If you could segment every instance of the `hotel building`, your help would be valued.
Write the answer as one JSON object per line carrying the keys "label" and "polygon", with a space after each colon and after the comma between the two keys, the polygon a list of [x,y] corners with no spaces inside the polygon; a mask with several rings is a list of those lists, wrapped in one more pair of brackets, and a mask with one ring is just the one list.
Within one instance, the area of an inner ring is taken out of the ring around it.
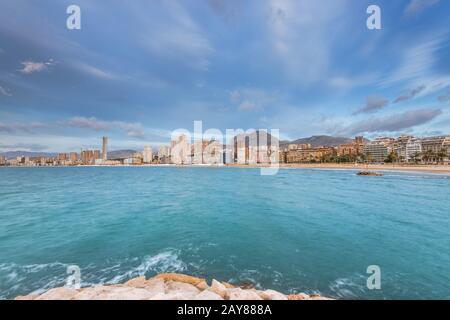
{"label": "hotel building", "polygon": [[367,162],[384,162],[389,154],[389,147],[384,144],[384,143],[376,141],[365,145],[364,147],[364,151],[363,152]]}

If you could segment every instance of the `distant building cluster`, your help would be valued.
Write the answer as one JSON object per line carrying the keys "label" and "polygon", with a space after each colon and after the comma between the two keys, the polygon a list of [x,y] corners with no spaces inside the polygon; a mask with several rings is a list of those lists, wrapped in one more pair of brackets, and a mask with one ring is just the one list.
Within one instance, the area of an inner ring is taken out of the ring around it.
{"label": "distant building cluster", "polygon": [[357,137],[350,142],[336,146],[313,146],[307,143],[285,143],[280,145],[273,137],[265,132],[256,132],[249,134],[237,135],[229,146],[213,139],[209,140],[202,140],[191,142],[187,136],[182,134],[172,140],[170,145],[160,146],[157,153],[153,153],[152,147],[148,145],[144,147],[142,152],[135,152],[132,156],[112,158],[108,156],[108,137],[103,137],[102,150],[83,150],[79,152],[61,153],[53,157],[32,157],[20,156],[13,159],[7,159],[0,155],[0,166],[71,166],[94,165],[135,165],[156,164],[197,165],[207,164],[212,165],[230,164],[245,165],[271,164],[275,163],[288,164],[313,163],[348,163],[352,162],[367,163],[443,164],[450,164],[450,136],[426,137],[420,138],[404,135],[397,138],[385,137],[380,137],[370,141],[361,136]]}
{"label": "distant building cluster", "polygon": [[397,138],[385,137],[379,137],[372,141],[369,141],[360,136],[355,138],[351,143],[343,144],[333,147],[325,146],[313,147],[309,144],[290,144],[282,146],[280,161],[282,163],[339,163],[352,162],[383,163],[387,162],[392,163],[436,164],[441,163],[449,163],[450,149],[450,136],[429,137],[421,138],[403,135]]}

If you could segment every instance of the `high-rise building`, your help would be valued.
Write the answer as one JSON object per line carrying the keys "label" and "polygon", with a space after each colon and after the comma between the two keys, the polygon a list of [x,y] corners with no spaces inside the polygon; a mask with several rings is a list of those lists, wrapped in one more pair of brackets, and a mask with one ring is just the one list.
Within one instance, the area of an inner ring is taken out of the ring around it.
{"label": "high-rise building", "polygon": [[145,146],[143,152],[143,162],[149,164],[147,163],[152,163],[153,157],[152,149],[151,146]]}
{"label": "high-rise building", "polygon": [[81,160],[84,165],[91,165],[95,164],[95,160],[100,159],[100,151],[98,150],[85,150],[81,151]]}
{"label": "high-rise building", "polygon": [[172,140],[171,145],[171,162],[174,164],[183,165],[192,163],[191,162],[191,147],[187,136],[183,134],[182,134],[174,140]]}
{"label": "high-rise building", "polygon": [[387,146],[384,143],[380,142],[373,142],[368,144],[364,145],[364,154],[366,158],[367,161],[372,162],[384,162],[388,156],[389,154],[389,150]]}
{"label": "high-rise building", "polygon": [[103,161],[107,161],[108,143],[108,137],[104,136],[103,138],[102,153],[102,159]]}
{"label": "high-rise building", "polygon": [[6,163],[6,157],[4,156],[0,156],[0,166],[4,166]]}
{"label": "high-rise building", "polygon": [[69,156],[69,160],[73,162],[76,162],[78,159],[78,154],[75,152],[71,152]]}

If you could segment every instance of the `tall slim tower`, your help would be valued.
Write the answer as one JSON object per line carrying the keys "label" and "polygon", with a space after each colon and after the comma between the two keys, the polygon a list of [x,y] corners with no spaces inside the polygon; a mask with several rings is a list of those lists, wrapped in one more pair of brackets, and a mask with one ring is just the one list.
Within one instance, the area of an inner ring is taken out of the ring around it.
{"label": "tall slim tower", "polygon": [[103,138],[102,155],[102,159],[103,161],[107,161],[107,154],[108,150],[107,152],[108,146],[108,137],[104,136]]}

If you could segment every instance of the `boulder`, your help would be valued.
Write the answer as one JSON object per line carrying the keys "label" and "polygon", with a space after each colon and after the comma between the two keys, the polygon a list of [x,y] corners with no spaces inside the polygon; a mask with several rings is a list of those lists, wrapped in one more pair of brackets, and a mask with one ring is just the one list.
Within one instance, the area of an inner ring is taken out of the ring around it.
{"label": "boulder", "polygon": [[224,300],[221,296],[210,290],[205,290],[203,291],[194,297],[194,300]]}
{"label": "boulder", "polygon": [[149,299],[150,300],[193,300],[195,296],[191,293],[190,293],[174,292],[176,293],[158,294]]}
{"label": "boulder", "polygon": [[154,279],[162,279],[165,281],[170,281],[181,282],[191,284],[195,286],[200,283],[204,281],[205,281],[205,279],[189,276],[181,274],[171,273],[162,273],[153,278]]}
{"label": "boulder", "polygon": [[257,292],[262,299],[267,300],[288,300],[288,297],[285,295],[281,293],[274,290],[267,290],[263,291]]}
{"label": "boulder", "polygon": [[174,293],[189,293],[193,295],[197,295],[200,291],[197,287],[191,284],[187,283],[171,281],[167,282],[166,281],[165,289],[167,290],[165,290],[167,294]]}
{"label": "boulder", "polygon": [[74,297],[74,300],[98,300],[98,298],[97,297],[110,289],[108,286],[99,285],[91,287],[82,289],[81,289],[78,294]]}
{"label": "boulder", "polygon": [[288,300],[305,300],[309,299],[309,296],[307,294],[301,293],[299,294],[294,294],[288,295]]}
{"label": "boulder", "polygon": [[145,276],[141,276],[141,277],[134,278],[128,281],[124,284],[126,286],[138,288],[143,288],[145,287],[147,282]]}
{"label": "boulder", "polygon": [[203,290],[205,290],[209,288],[208,283],[207,285],[206,281],[203,281],[199,283],[196,286],[198,289],[202,291]]}
{"label": "boulder", "polygon": [[222,297],[224,299],[226,298],[227,294],[227,288],[221,283],[215,280],[212,280],[210,290]]}
{"label": "boulder", "polygon": [[78,291],[77,290],[65,287],[60,287],[62,288],[58,288],[52,289],[46,292],[35,299],[36,300],[70,300],[74,298],[78,293]]}
{"label": "boulder", "polygon": [[256,292],[249,290],[244,290],[240,288],[233,288],[231,289],[227,289],[226,298],[229,300],[263,300]]}

